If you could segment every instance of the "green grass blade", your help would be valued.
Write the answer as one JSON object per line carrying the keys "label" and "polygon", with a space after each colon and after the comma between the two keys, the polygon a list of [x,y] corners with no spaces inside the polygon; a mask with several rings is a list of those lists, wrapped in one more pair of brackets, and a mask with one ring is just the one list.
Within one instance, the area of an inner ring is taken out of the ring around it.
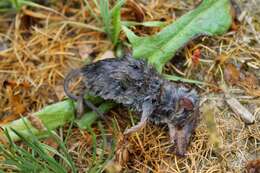
{"label": "green grass blade", "polygon": [[110,28],[111,24],[111,15],[109,9],[109,1],[107,0],[100,0],[99,2],[100,12],[102,19],[102,20],[104,24],[104,29],[106,33],[110,39],[112,38],[111,27]]}
{"label": "green grass blade", "polygon": [[73,173],[76,173],[77,171],[75,164],[72,159],[72,158],[69,153],[67,149],[65,143],[66,145],[66,142],[62,142],[62,141],[59,136],[54,133],[53,133],[52,137],[53,135],[53,137],[59,145],[60,149],[64,155],[65,159],[66,157],[67,162],[71,169]]}
{"label": "green grass blade", "polygon": [[113,8],[111,9],[111,13],[113,13],[119,9],[122,9],[120,8],[124,5],[125,1],[126,0],[117,0],[117,2]]}
{"label": "green grass blade", "polygon": [[121,13],[120,15],[121,8],[122,4],[123,6],[124,0],[119,0],[112,10],[111,9],[112,19],[113,28],[112,35],[112,42],[115,46],[117,44],[119,36],[121,29]]}
{"label": "green grass blade", "polygon": [[91,134],[92,138],[93,152],[92,159],[93,159],[92,163],[94,164],[96,162],[97,158],[97,146],[96,135],[91,127],[87,126],[87,131]]}
{"label": "green grass blade", "polygon": [[58,151],[52,147],[49,146],[45,144],[42,144],[45,149],[50,152],[58,156],[63,160],[65,161],[65,164],[66,162],[69,166],[71,164],[69,160]]}
{"label": "green grass blade", "polygon": [[196,80],[189,79],[180,77],[179,76],[171,75],[163,74],[163,77],[168,80],[179,82],[189,83],[194,84],[203,85],[207,85],[211,86],[211,84],[204,82]]}
{"label": "green grass blade", "polygon": [[101,132],[102,142],[100,146],[100,147],[102,151],[100,155],[99,160],[99,164],[102,164],[100,162],[103,162],[105,152],[105,148],[107,145],[107,141],[104,128],[103,127],[100,121],[98,122],[98,126]]}
{"label": "green grass blade", "polygon": [[108,156],[106,160],[104,162],[101,167],[102,169],[101,168],[100,172],[104,172],[105,170],[105,168],[108,162],[112,160],[115,155],[117,140],[116,142],[117,137],[115,133],[115,132],[117,128],[116,129],[116,124],[114,120],[112,122],[112,126],[113,132],[112,137],[113,141],[112,139],[111,151]]}
{"label": "green grass blade", "polygon": [[47,164],[46,164],[48,168],[49,169],[55,172],[60,173],[66,173],[66,170],[53,158],[48,155],[47,151],[43,146],[37,139],[38,138],[27,138],[15,130],[13,130],[16,135],[19,136],[19,137],[28,147],[32,149],[36,152],[37,152],[38,156],[47,162]]}
{"label": "green grass blade", "polygon": [[111,9],[112,21],[113,28],[112,31],[112,42],[115,46],[118,42],[119,36],[121,29],[121,8],[122,6],[125,2],[125,0],[118,0],[114,7]]}
{"label": "green grass blade", "polygon": [[[14,143],[13,142],[10,137],[8,134],[9,132],[6,130],[5,132],[8,137],[7,137],[9,140],[10,148],[6,148],[2,146],[1,145],[0,150],[3,154],[6,159],[6,164],[13,165],[17,167],[17,169],[21,170],[22,172],[31,172],[34,170],[40,170],[42,166],[35,161],[38,160],[29,153],[29,152],[18,146]],[[24,171],[22,171],[23,169]]]}

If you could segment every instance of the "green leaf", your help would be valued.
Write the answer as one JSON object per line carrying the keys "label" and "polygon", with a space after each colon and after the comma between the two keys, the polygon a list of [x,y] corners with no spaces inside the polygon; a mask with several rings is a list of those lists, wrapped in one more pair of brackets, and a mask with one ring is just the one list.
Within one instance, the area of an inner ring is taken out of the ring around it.
{"label": "green leaf", "polygon": [[136,58],[147,58],[148,62],[156,67],[156,68],[160,73],[163,67],[174,55],[178,49],[182,47],[190,40],[200,35],[209,35],[209,36],[222,34],[226,32],[229,28],[232,22],[232,18],[230,12],[231,5],[229,0],[204,0],[197,8],[192,11],[187,13],[176,21],[166,27],[160,32],[154,35],[146,37],[139,37],[135,35],[132,31],[125,27],[123,29],[133,47],[133,56]]}

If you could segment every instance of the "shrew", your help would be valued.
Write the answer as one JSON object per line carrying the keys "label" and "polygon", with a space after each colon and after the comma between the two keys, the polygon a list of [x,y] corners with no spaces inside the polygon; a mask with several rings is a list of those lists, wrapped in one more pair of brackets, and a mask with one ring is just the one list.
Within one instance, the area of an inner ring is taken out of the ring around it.
{"label": "shrew", "polygon": [[122,58],[117,58],[102,60],[92,64],[86,65],[79,69],[72,70],[66,77],[64,83],[64,90],[68,97],[78,102],[78,114],[82,114],[86,105],[98,113],[98,109],[88,101],[83,98],[84,94],[77,96],[68,91],[68,86],[71,80],[78,76],[82,76],[86,91],[96,96],[99,96],[106,100],[112,100],[117,103],[119,103],[140,113],[141,119],[138,124],[125,131],[125,134],[129,134],[137,131],[144,127],[148,120],[157,124],[164,123],[168,124],[171,141],[176,145],[176,154],[183,156],[185,153],[190,140],[191,135],[194,131],[199,118],[199,97],[196,91],[187,87],[183,84],[170,82],[164,79],[158,74],[154,68],[142,60],[136,60],[129,55]]}

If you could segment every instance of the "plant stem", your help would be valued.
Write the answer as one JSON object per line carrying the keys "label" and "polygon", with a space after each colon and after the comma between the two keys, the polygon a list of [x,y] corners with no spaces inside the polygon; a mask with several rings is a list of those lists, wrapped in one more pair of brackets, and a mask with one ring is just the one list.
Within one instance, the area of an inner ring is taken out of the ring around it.
{"label": "plant stem", "polygon": [[[64,101],[63,101],[47,106],[40,111],[35,113],[34,112],[34,116],[37,116],[42,122],[47,129],[52,130],[65,124],[72,121],[74,119],[75,115],[75,111],[74,104],[75,104],[72,100],[68,99]],[[41,131],[32,126],[29,120],[25,117],[24,117],[4,125],[1,128],[4,130],[8,130],[11,138],[12,140],[16,141],[20,140],[19,138],[11,129],[18,131],[22,134],[27,137],[30,135],[28,128],[29,127],[33,134],[39,136],[39,137],[43,137],[47,135],[46,131]],[[98,117],[95,112],[86,112],[80,120],[76,120],[77,123],[80,128],[84,128],[91,125]],[[97,108],[100,112],[104,113],[110,110],[115,104],[110,102],[104,102]],[[102,102],[102,99],[95,97],[87,96],[87,98],[95,104],[98,104]],[[0,139],[6,140],[3,134],[0,134]]]}

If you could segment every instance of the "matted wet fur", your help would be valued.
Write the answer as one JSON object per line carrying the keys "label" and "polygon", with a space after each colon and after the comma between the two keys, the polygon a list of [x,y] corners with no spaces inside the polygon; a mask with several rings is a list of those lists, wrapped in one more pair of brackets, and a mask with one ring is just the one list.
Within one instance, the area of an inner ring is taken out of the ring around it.
{"label": "matted wet fur", "polygon": [[133,59],[130,55],[128,55],[122,58],[117,58],[102,60],[92,64],[86,65],[79,69],[72,70],[66,77],[64,83],[64,89],[67,96],[78,102],[78,113],[82,115],[85,106],[87,106],[98,112],[94,105],[83,99],[84,94],[77,96],[69,92],[68,87],[71,80],[78,76],[83,76],[83,80],[85,85],[86,91],[96,96],[99,96],[106,100],[112,100],[133,109],[141,114],[141,121],[136,125],[125,131],[125,134],[129,134],[143,128],[148,120],[157,124],[164,123],[168,124],[171,140],[176,146],[176,153],[182,156],[185,154],[191,135],[194,131],[199,117],[199,97],[196,91],[187,87],[180,83],[169,82],[157,73],[155,69],[142,60]]}

